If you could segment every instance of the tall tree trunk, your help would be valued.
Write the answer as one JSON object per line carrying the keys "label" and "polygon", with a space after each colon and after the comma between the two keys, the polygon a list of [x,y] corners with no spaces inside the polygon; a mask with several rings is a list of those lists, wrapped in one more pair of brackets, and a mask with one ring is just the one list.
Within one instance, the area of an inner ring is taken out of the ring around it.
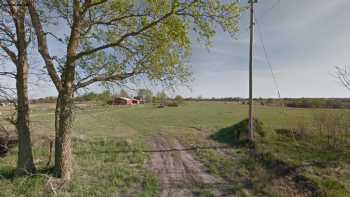
{"label": "tall tree trunk", "polygon": [[71,144],[72,140],[71,139],[73,116],[72,110],[74,102],[74,91],[75,69],[75,65],[74,61],[79,43],[81,23],[80,19],[81,15],[80,8],[80,0],[73,0],[73,22],[69,40],[67,48],[67,60],[62,73],[61,78],[62,84],[62,88],[59,92],[58,99],[59,111],[58,130],[56,136],[57,136],[56,143],[55,162],[56,174],[57,176],[66,180],[70,180],[73,172],[72,159],[73,161],[72,149]]}
{"label": "tall tree trunk", "polygon": [[15,19],[17,39],[17,46],[18,54],[17,59],[17,77],[16,81],[17,95],[17,120],[16,124],[18,135],[19,140],[18,147],[18,157],[16,174],[19,175],[30,173],[33,173],[35,170],[35,166],[33,160],[32,148],[31,141],[29,121],[29,111],[28,88],[28,70],[29,68],[27,56],[27,46],[24,19],[25,9],[18,9],[17,15]]}
{"label": "tall tree trunk", "polygon": [[56,124],[58,124],[56,127],[55,152],[55,170],[56,176],[66,180],[70,180],[73,172],[73,166],[72,162],[73,160],[72,149],[71,145],[72,145],[71,135],[72,131],[73,113],[72,111],[73,105],[73,91],[69,91],[67,92],[60,92],[57,100],[56,119]]}
{"label": "tall tree trunk", "polygon": [[17,66],[17,97],[18,101],[17,112],[17,120],[16,124],[18,135],[18,141],[19,139],[18,148],[18,157],[16,174],[21,175],[29,173],[33,173],[35,170],[33,159],[31,140],[30,134],[29,119],[29,109],[28,92],[27,81],[28,69],[28,65],[25,59],[21,60],[21,57]]}
{"label": "tall tree trunk", "polygon": [[24,18],[20,15],[17,20],[17,27],[16,27],[18,43],[18,52],[17,73],[17,78],[16,82],[17,92],[17,104],[18,102],[17,111],[17,120],[16,125],[19,139],[18,150],[18,158],[16,174],[20,175],[34,172],[35,168],[33,160],[32,147],[31,142],[29,120],[29,111],[28,88],[28,69],[29,69],[26,49],[27,45],[25,37]]}

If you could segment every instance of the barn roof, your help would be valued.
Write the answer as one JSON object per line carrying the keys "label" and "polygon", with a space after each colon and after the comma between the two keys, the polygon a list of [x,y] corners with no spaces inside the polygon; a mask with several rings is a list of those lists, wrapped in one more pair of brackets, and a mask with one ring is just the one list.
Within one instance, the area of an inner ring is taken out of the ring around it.
{"label": "barn roof", "polygon": [[131,100],[132,100],[132,99],[125,97],[117,97],[117,99],[128,100],[126,101]]}

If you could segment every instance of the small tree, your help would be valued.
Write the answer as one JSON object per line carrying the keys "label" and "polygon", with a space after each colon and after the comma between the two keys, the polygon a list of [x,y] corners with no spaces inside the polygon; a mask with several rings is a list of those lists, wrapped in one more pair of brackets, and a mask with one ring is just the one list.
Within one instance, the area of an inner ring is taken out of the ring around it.
{"label": "small tree", "polygon": [[157,96],[153,96],[152,99],[152,103],[155,104],[160,102],[158,97]]}
{"label": "small tree", "polygon": [[175,98],[176,103],[178,104],[182,104],[183,102],[183,97],[179,95],[178,94]]}
{"label": "small tree", "polygon": [[108,90],[106,90],[104,91],[96,96],[96,100],[104,104],[108,104],[112,102],[112,95],[110,91]]}
{"label": "small tree", "polygon": [[137,95],[138,97],[142,99],[147,103],[148,103],[152,102],[152,98],[153,94],[151,90],[147,89],[139,89]]}
{"label": "small tree", "polygon": [[161,105],[166,105],[168,98],[167,94],[163,91],[158,93],[157,92],[157,97],[159,102],[160,102]]}
{"label": "small tree", "polygon": [[125,98],[129,97],[128,92],[123,89],[121,89],[118,95],[120,97],[127,97]]}
{"label": "small tree", "polygon": [[87,93],[82,96],[84,100],[91,101],[96,99],[97,95],[97,94],[93,92],[88,92],[90,93]]}

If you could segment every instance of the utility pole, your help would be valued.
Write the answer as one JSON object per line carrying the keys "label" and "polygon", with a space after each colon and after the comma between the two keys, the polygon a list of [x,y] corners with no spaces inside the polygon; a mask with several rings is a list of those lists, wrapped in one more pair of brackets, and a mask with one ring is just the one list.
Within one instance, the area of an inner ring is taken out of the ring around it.
{"label": "utility pole", "polygon": [[254,3],[257,3],[257,0],[249,0],[250,6],[250,40],[249,59],[249,126],[248,124],[249,132],[249,137],[251,141],[254,141],[254,134],[253,115],[253,81],[252,76],[253,58],[253,54],[254,28]]}

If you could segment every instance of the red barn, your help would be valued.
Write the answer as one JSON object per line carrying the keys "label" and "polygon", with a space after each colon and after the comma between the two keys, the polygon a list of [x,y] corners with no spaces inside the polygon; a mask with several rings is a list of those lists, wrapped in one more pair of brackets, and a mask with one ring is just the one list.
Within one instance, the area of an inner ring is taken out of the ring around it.
{"label": "red barn", "polygon": [[132,99],[132,104],[140,104],[140,101],[136,99]]}
{"label": "red barn", "polygon": [[114,97],[112,104],[115,105],[132,105],[133,103],[133,99],[131,99],[124,97],[116,97],[115,99]]}

